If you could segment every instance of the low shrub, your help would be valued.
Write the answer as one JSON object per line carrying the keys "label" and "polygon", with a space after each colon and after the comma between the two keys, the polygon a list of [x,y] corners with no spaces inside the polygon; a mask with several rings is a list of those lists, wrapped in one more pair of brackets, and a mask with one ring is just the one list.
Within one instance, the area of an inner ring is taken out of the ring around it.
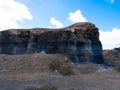
{"label": "low shrub", "polygon": [[56,61],[51,61],[49,64],[49,68],[53,71],[57,70],[60,74],[65,75],[72,75],[73,73],[73,71],[70,65],[64,62]]}
{"label": "low shrub", "polygon": [[115,68],[119,73],[120,71],[120,65],[118,66],[116,66]]}
{"label": "low shrub", "polygon": [[58,90],[57,87],[50,85],[44,85],[40,87],[39,90]]}
{"label": "low shrub", "polygon": [[49,64],[49,68],[53,71],[58,70],[60,67],[60,62],[56,60],[57,61],[53,60],[55,61],[51,61]]}
{"label": "low shrub", "polygon": [[65,64],[61,65],[61,66],[58,71],[59,71],[60,74],[65,75],[73,75],[73,73],[74,75],[73,70],[70,65],[66,64]]}
{"label": "low shrub", "polygon": [[39,87],[28,87],[23,90],[58,90],[57,87],[56,87],[49,85],[43,85]]}
{"label": "low shrub", "polygon": [[87,74],[92,73],[97,71],[97,70],[96,66],[89,64],[85,64],[87,65],[80,65],[79,67],[79,71],[83,74]]}
{"label": "low shrub", "polygon": [[41,90],[37,87],[28,87],[23,90]]}

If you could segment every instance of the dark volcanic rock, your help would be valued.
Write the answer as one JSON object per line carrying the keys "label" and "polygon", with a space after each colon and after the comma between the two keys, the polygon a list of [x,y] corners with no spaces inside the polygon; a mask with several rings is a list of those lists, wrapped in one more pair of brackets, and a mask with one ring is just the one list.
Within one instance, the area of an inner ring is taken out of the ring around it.
{"label": "dark volcanic rock", "polygon": [[119,48],[116,48],[114,49],[120,52],[120,46]]}
{"label": "dark volcanic rock", "polygon": [[59,29],[38,28],[32,29],[26,29],[24,30],[22,29],[8,30],[0,32],[0,53],[3,54],[22,54],[29,53],[27,54],[34,53],[49,53],[47,54],[61,53],[66,55],[71,58],[74,62],[86,62],[91,61],[97,63],[102,63],[104,62],[103,58],[102,47],[101,43],[99,39],[99,35],[98,28],[96,28],[94,24],[86,22],[82,22],[84,23],[77,23],[68,27]]}

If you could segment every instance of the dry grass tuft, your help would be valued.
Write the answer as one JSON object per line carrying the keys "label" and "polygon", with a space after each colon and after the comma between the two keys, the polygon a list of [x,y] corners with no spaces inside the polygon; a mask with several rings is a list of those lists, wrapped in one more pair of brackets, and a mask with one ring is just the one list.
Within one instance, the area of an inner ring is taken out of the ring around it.
{"label": "dry grass tuft", "polygon": [[40,87],[39,90],[58,90],[57,87],[50,85],[44,85]]}
{"label": "dry grass tuft", "polygon": [[49,68],[53,71],[58,70],[60,67],[61,62],[57,60],[52,60],[49,64]]}
{"label": "dry grass tuft", "polygon": [[39,87],[28,87],[23,90],[58,90],[57,87],[50,85],[43,85]]}
{"label": "dry grass tuft", "polygon": [[63,64],[59,69],[59,72],[63,75],[73,75],[74,74],[73,70],[71,66],[67,64]]}
{"label": "dry grass tuft", "polygon": [[57,60],[52,60],[49,64],[49,66],[50,70],[54,71],[57,70],[60,74],[65,75],[72,75],[73,73],[73,71],[71,67],[68,63],[64,62],[61,62]]}
{"label": "dry grass tuft", "polygon": [[28,87],[23,90],[41,90],[37,87]]}
{"label": "dry grass tuft", "polygon": [[120,65],[118,66],[116,66],[115,68],[119,73],[120,71]]}
{"label": "dry grass tuft", "polygon": [[79,68],[79,71],[83,74],[87,74],[96,72],[97,70],[96,66],[95,66],[91,64],[82,64],[84,65],[79,65],[78,70]]}

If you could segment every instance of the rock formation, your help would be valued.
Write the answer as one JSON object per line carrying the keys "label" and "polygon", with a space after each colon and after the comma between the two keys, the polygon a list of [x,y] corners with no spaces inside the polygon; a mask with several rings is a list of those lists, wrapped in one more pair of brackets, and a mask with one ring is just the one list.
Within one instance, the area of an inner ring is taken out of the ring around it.
{"label": "rock formation", "polygon": [[78,63],[83,62],[91,62],[100,63],[104,63],[103,55],[102,51],[102,47],[101,43],[99,39],[99,35],[98,28],[93,24],[88,22],[85,22],[81,23],[77,23],[68,27],[64,28],[56,29],[40,28],[28,29],[15,29],[7,30],[0,32],[0,53],[3,54],[19,54],[42,53],[46,53],[50,54],[61,53],[66,55],[73,60],[73,61]]}
{"label": "rock formation", "polygon": [[103,51],[103,55],[106,60],[104,61],[109,61],[107,62],[113,64],[109,66],[114,66],[119,67],[120,65],[120,46],[119,48],[109,49],[107,49]]}
{"label": "rock formation", "polygon": [[115,48],[115,51],[116,49],[119,53],[120,51],[120,46],[119,48]]}

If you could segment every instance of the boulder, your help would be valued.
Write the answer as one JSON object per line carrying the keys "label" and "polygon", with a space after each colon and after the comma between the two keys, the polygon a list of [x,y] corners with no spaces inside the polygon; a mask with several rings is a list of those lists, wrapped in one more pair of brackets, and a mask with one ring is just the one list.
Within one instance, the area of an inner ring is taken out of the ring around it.
{"label": "boulder", "polygon": [[99,33],[98,29],[94,24],[87,22],[80,22],[82,23],[77,23],[67,27],[63,28],[56,29],[42,28],[24,29],[13,29],[2,31],[0,33],[0,53],[3,54],[24,54],[39,53],[43,53],[52,54],[59,53],[64,54],[73,60],[74,62],[79,63],[90,62],[99,63],[104,63],[103,55],[102,50],[102,45],[99,39]]}

